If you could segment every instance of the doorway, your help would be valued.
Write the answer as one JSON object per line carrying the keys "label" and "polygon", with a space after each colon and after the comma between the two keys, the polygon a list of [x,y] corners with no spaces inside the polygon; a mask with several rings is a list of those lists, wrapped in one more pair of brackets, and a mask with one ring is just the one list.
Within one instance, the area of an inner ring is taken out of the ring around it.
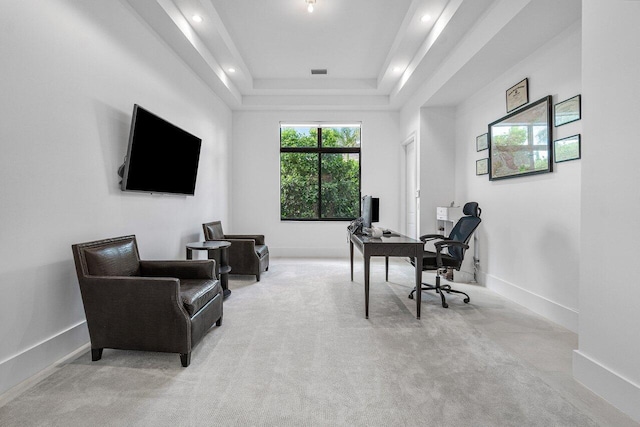
{"label": "doorway", "polygon": [[417,238],[418,229],[417,228],[417,222],[419,198],[419,191],[417,187],[417,161],[415,135],[412,135],[402,143],[404,154],[404,164],[405,168],[404,181],[403,185],[404,189],[403,219],[404,226],[403,234],[413,238]]}

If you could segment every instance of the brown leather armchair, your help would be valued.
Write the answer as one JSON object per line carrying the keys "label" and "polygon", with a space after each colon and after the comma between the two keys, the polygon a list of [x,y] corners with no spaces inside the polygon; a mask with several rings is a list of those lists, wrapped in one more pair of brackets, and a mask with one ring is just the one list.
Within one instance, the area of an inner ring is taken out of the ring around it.
{"label": "brown leather armchair", "polygon": [[230,274],[245,275],[255,275],[257,281],[260,281],[260,274],[264,271],[268,271],[269,265],[269,252],[266,244],[264,235],[230,235],[224,234],[220,220],[203,224],[203,228],[205,240],[221,240],[231,242],[229,249],[229,265],[231,268]]}
{"label": "brown leather armchair", "polygon": [[91,342],[92,361],[100,360],[104,348],[180,353],[183,367],[189,366],[192,347],[203,337],[213,324],[221,326],[223,313],[221,286],[215,276],[215,260],[181,261],[140,261],[136,239],[134,235],[72,245],[72,249]]}

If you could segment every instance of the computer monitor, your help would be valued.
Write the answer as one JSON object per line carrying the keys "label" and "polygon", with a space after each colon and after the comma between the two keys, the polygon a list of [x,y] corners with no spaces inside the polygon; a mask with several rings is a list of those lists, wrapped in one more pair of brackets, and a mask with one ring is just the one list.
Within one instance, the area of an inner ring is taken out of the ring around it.
{"label": "computer monitor", "polygon": [[366,194],[362,199],[362,203],[361,210],[362,208],[363,227],[367,228],[371,228],[373,222],[379,222],[379,198],[374,198]]}

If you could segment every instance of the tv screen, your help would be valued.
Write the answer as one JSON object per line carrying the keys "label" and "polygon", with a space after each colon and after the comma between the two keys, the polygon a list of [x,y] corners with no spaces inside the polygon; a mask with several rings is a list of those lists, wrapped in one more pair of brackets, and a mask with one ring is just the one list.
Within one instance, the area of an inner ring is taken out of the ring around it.
{"label": "tv screen", "polygon": [[194,195],[201,144],[201,139],[179,128],[136,104],[134,108],[128,147],[121,186],[122,191],[134,191],[156,193],[166,193]]}

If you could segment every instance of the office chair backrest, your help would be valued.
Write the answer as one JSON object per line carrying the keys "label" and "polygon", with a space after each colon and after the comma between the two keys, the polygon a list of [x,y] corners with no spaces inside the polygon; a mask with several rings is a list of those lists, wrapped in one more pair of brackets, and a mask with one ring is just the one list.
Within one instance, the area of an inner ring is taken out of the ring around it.
{"label": "office chair backrest", "polygon": [[[461,217],[456,224],[449,235],[448,239],[461,242],[468,244],[470,238],[481,222],[480,216],[481,212],[477,202],[467,202],[463,208],[463,213],[465,216]],[[465,250],[463,248],[453,247],[448,248],[448,249],[451,256],[462,262]]]}

